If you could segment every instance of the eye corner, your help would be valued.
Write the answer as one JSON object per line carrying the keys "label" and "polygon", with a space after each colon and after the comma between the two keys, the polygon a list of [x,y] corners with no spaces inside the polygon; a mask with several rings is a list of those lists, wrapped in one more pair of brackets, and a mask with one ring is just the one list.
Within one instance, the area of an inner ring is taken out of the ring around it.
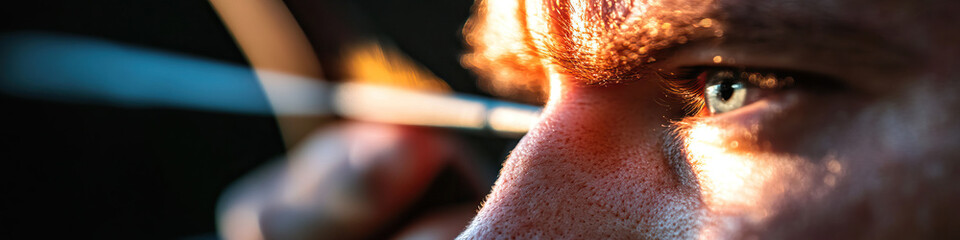
{"label": "eye corner", "polygon": [[700,116],[705,108],[703,97],[704,82],[702,77],[704,74],[703,68],[695,67],[689,68],[679,68],[671,70],[665,70],[661,69],[656,72],[660,75],[660,82],[667,98],[670,98],[680,103],[684,117]]}

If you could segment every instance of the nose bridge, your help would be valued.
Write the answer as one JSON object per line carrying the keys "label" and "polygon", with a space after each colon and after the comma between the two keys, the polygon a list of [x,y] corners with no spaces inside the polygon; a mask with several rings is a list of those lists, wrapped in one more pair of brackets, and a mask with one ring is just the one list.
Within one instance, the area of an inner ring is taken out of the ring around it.
{"label": "nose bridge", "polygon": [[551,102],[541,122],[528,134],[506,162],[496,185],[475,220],[461,238],[489,238],[497,236],[530,237],[570,237],[641,238],[673,236],[679,237],[687,233],[696,204],[678,183],[662,154],[661,135],[665,121],[660,114],[653,117],[646,115],[659,112],[663,106],[651,101],[630,101],[645,91],[621,91],[611,88],[586,88],[568,91],[561,100]]}

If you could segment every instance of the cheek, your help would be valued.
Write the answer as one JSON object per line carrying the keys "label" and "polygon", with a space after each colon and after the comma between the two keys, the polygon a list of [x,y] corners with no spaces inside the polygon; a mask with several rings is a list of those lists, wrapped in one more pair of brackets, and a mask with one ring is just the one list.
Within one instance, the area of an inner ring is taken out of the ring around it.
{"label": "cheek", "polygon": [[[763,147],[756,146],[755,141],[750,141],[748,137],[744,137],[749,130],[730,126],[722,128],[696,122],[683,130],[684,146],[692,172],[696,175],[705,207],[711,216],[725,218],[735,217],[737,221],[754,222],[761,222],[776,210],[775,205],[785,196],[806,192],[810,186],[808,182],[816,172],[815,166],[805,159],[796,156],[767,153],[755,150]],[[728,227],[735,224],[721,222],[713,225]]]}
{"label": "cheek", "polygon": [[695,228],[699,203],[693,188],[679,183],[677,175],[664,158],[661,149],[665,107],[655,102],[652,86],[638,84],[619,88],[585,88],[569,89],[562,97],[550,103],[541,122],[528,134],[506,162],[496,186],[468,232],[474,231],[475,236],[488,236],[500,234],[525,237],[544,236],[583,236],[627,238],[646,237],[670,238],[690,237]]}

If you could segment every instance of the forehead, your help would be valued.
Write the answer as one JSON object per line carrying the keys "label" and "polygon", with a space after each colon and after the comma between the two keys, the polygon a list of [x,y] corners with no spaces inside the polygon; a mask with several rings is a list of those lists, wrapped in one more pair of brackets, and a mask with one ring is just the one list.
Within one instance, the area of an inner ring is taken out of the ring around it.
{"label": "forehead", "polygon": [[716,9],[709,14],[726,20],[731,30],[754,31],[771,31],[788,33],[783,31],[847,31],[870,32],[892,39],[900,39],[911,38],[916,41],[916,35],[928,35],[944,30],[957,22],[955,11],[960,9],[957,1],[878,1],[850,0],[809,0],[805,1],[791,0],[715,0]]}
{"label": "forehead", "polygon": [[[955,29],[960,20],[956,12],[960,10],[960,1],[935,0],[925,1],[900,1],[882,0],[878,1],[848,0],[713,0],[713,9],[704,15],[716,19],[723,24],[723,41],[753,48],[766,53],[794,50],[809,51],[818,51],[834,58],[847,58],[841,63],[858,63],[866,71],[881,65],[907,67],[933,67],[942,70],[949,68],[948,63],[955,62],[960,51],[957,43],[960,39],[960,34]],[[867,63],[882,63],[872,66]]]}
{"label": "forehead", "polygon": [[794,18],[832,18],[836,20],[857,20],[861,22],[878,23],[892,23],[897,20],[943,21],[947,18],[956,19],[953,13],[959,5],[957,1],[943,0],[912,1],[906,0],[879,0],[875,1],[859,0],[712,0],[718,12],[738,17],[747,18],[751,16],[762,17],[772,17],[777,15]]}

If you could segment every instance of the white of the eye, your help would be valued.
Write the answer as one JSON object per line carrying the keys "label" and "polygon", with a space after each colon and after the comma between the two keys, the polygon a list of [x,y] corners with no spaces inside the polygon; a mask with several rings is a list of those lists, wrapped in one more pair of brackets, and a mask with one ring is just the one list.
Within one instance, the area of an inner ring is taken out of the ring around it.
{"label": "white of the eye", "polygon": [[747,87],[742,83],[735,83],[731,86],[733,89],[733,93],[728,100],[725,101],[721,99],[720,84],[711,85],[705,88],[707,105],[711,113],[722,113],[734,110],[743,106],[746,99]]}

